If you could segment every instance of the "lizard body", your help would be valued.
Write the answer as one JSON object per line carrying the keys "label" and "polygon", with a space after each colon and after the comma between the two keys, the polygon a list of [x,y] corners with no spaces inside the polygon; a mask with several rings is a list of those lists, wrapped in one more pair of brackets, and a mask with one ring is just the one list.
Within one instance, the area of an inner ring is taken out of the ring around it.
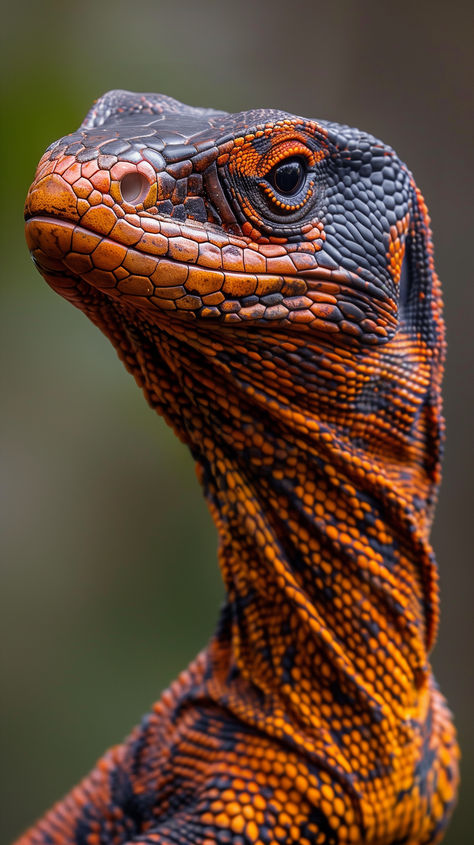
{"label": "lizard body", "polygon": [[428,538],[438,483],[443,427],[440,392],[445,343],[439,282],[435,274],[427,209],[411,175],[390,147],[357,129],[268,110],[231,114],[188,107],[164,96],[117,91],[100,97],[77,132],[53,144],[42,158],[26,201],[26,233],[32,256],[49,285],[89,316],[110,339],[151,403],[190,448],[219,536],[219,561],[227,593],[216,635],[124,743],[108,752],[91,774],[18,841],[18,845],[105,845],[109,843],[272,845],[279,843],[423,845],[440,842],[456,797],[458,752],[450,714],[433,678],[428,658],[436,633],[438,614],[437,570]]}

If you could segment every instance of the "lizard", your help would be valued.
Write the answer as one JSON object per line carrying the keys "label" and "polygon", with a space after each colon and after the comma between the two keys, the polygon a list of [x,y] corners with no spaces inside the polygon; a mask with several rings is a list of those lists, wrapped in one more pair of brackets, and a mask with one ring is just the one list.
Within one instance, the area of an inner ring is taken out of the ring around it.
{"label": "lizard", "polygon": [[434,678],[428,658],[436,636],[439,610],[437,564],[428,538],[438,489],[444,429],[440,396],[445,344],[440,283],[435,271],[428,210],[411,173],[389,146],[357,128],[265,108],[235,113],[186,106],[165,95],[110,91],[96,101],[78,130],[52,144],[41,159],[25,203],[26,237],[35,265],[51,287],[90,318],[110,340],[149,401],[191,451],[219,539],[218,558],[227,594],[214,637],[123,743],[109,750],[85,779],[18,840],[18,845],[105,845],[109,843],[269,845],[294,842],[303,845],[429,845],[441,842],[456,799],[459,753],[451,714]]}

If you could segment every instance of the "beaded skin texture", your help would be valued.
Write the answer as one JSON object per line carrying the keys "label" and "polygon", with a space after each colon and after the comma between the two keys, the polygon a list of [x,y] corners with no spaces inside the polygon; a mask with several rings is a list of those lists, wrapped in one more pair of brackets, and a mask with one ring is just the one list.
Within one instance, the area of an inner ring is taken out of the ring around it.
{"label": "beaded skin texture", "polygon": [[456,797],[458,751],[450,713],[433,679],[428,656],[436,635],[438,615],[437,569],[428,538],[439,479],[443,428],[440,389],[445,347],[440,288],[434,269],[428,211],[409,171],[390,147],[360,130],[270,109],[234,114],[186,106],[166,96],[113,91],[99,98],[78,130],[51,145],[42,158],[26,201],[26,236],[35,264],[51,287],[85,313],[107,335],[150,403],[190,448],[219,536],[218,556],[227,595],[215,636],[124,743],[108,751],[88,777],[19,840],[17,845],[105,845],[109,843],[271,845],[294,843],[301,845],[430,845],[441,841]]}

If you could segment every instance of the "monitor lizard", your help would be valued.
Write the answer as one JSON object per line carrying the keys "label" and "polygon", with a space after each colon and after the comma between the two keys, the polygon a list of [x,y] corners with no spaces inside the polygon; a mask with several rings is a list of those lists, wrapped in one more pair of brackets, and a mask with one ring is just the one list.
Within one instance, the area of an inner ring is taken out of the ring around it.
{"label": "monitor lizard", "polygon": [[440,390],[445,348],[440,285],[434,269],[428,210],[411,174],[390,147],[358,129],[275,110],[253,110],[235,114],[186,106],[167,96],[113,91],[98,99],[77,131],[53,143],[42,158],[26,201],[26,237],[36,266],[52,288],[86,314],[107,335],[150,403],[190,448],[219,537],[218,556],[227,596],[216,632],[207,647],[165,693],[127,740],[107,753],[88,777],[19,840],[18,845],[105,845],[109,843],[273,845],[280,843],[418,845],[441,842],[456,796],[458,751],[451,716],[428,663],[438,623],[438,575],[428,538],[439,480],[443,430]]}

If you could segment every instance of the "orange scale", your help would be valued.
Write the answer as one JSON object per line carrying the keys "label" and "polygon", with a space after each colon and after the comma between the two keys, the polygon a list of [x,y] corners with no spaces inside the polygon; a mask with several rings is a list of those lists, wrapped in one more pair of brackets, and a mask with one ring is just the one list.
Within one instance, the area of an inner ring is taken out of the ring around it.
{"label": "orange scale", "polygon": [[89,179],[85,179],[82,175],[81,178],[76,180],[73,184],[73,189],[75,194],[82,199],[86,199],[89,195],[94,189],[92,183]]}
{"label": "orange scale", "polygon": [[165,255],[168,251],[168,239],[156,232],[151,233],[146,231],[141,237],[139,242],[137,244],[137,248],[144,252],[159,256]]}
{"label": "orange scale", "polygon": [[96,190],[93,190],[89,196],[88,199],[90,205],[93,206],[99,205],[102,201],[102,193]]}
{"label": "orange scale", "polygon": [[71,184],[77,181],[81,176],[81,166],[79,162],[75,162],[63,172],[63,178]]}
{"label": "orange scale", "polygon": [[112,210],[103,205],[99,205],[91,208],[82,216],[81,224],[87,227],[99,232],[104,235],[108,235],[111,231],[114,225],[120,225],[116,220],[116,218]]}
{"label": "orange scale", "polygon": [[169,257],[176,260],[190,262],[194,263],[198,257],[198,245],[192,240],[188,238],[177,237],[175,238],[170,238],[169,243]]}
{"label": "orange scale", "polygon": [[61,175],[70,167],[74,164],[76,160],[73,155],[69,155],[56,161],[54,168],[54,172]]}
{"label": "orange scale", "polygon": [[[110,234],[113,238],[126,245],[129,246],[136,244],[142,237],[142,231],[131,225],[124,220],[116,220],[114,215],[114,220],[115,224]],[[111,213],[109,209],[105,209]]]}
{"label": "orange scale", "polygon": [[110,188],[111,181],[109,172],[106,170],[100,170],[91,176],[90,180],[95,189],[99,191],[103,194],[108,192]]}
{"label": "orange scale", "polygon": [[91,255],[94,265],[99,269],[112,270],[116,269],[122,264],[127,252],[126,248],[108,240],[102,240]]}
{"label": "orange scale", "polygon": [[119,181],[111,181],[110,186],[108,190],[110,195],[113,199],[119,206],[121,209],[122,198],[121,192],[120,190]]}
{"label": "orange scale", "polygon": [[230,827],[232,831],[238,834],[242,833],[244,829],[245,825],[245,819],[243,815],[239,814],[231,818],[230,823]]}
{"label": "orange scale", "polygon": [[82,174],[85,178],[89,178],[99,169],[97,161],[93,160],[82,165]]}

